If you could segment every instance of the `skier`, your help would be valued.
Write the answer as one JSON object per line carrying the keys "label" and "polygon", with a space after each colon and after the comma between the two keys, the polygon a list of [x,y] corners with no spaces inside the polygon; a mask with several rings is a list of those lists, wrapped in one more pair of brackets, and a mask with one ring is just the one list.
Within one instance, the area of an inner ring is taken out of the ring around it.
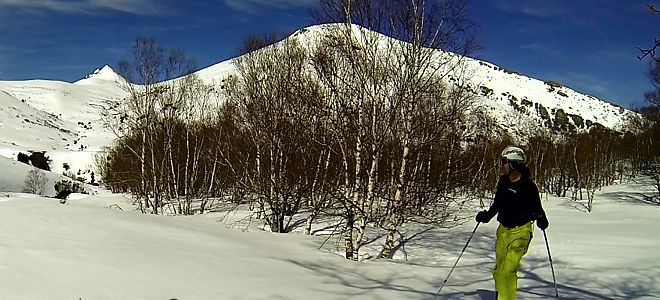
{"label": "skier", "polygon": [[517,147],[509,146],[504,149],[501,155],[500,171],[501,175],[498,182],[497,189],[493,204],[488,210],[479,212],[476,216],[476,222],[487,223],[497,214],[497,219],[500,224],[497,230],[496,255],[496,264],[492,274],[495,281],[497,300],[503,300],[516,299],[517,283],[518,279],[517,274],[521,259],[526,253],[532,238],[534,220],[540,229],[544,230],[548,227],[549,223],[541,204],[537,186],[530,176],[530,172],[526,164],[526,157],[524,151]]}

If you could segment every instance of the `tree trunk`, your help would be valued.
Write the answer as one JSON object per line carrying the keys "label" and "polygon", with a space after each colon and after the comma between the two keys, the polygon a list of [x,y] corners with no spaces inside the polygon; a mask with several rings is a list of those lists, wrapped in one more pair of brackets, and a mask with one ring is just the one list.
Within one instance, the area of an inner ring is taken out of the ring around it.
{"label": "tree trunk", "polygon": [[148,186],[146,178],[147,175],[146,172],[146,130],[142,129],[141,133],[142,137],[142,141],[140,158],[141,164],[141,181],[143,198],[141,208],[144,213],[145,210],[150,208],[149,203],[149,199]]}
{"label": "tree trunk", "polygon": [[[306,221],[305,232],[306,235],[310,235],[313,222],[317,216],[318,212],[324,204],[325,195],[324,197],[323,192],[323,187],[325,183],[330,162],[330,157],[331,153],[328,149],[321,152],[317,166],[318,171],[316,175],[312,186],[311,203],[311,211]],[[325,161],[323,167],[321,167],[322,160],[325,153]],[[322,172],[322,175],[319,175],[319,172]]]}
{"label": "tree trunk", "polygon": [[355,222],[353,214],[349,208],[345,216],[345,253],[346,259],[353,260],[358,258],[354,257],[355,253],[353,247],[353,240],[354,222]]}
{"label": "tree trunk", "polygon": [[189,209],[190,205],[189,206],[190,198],[190,178],[189,174],[190,170],[190,131],[186,129],[186,157],[184,169],[184,199],[183,215],[190,215]]}
{"label": "tree trunk", "polygon": [[158,185],[158,181],[157,174],[155,159],[155,154],[154,150],[155,146],[153,142],[153,138],[149,137],[149,142],[151,158],[152,184],[153,191],[153,196],[154,200],[152,204],[153,214],[158,214],[161,206],[160,199],[160,189]]}
{"label": "tree trunk", "polygon": [[400,214],[404,213],[401,210],[403,205],[404,189],[407,183],[406,178],[407,166],[409,159],[410,146],[406,144],[404,147],[401,161],[401,165],[398,176],[398,182],[396,186],[396,193],[394,199],[391,216],[387,227],[388,231],[383,255],[391,259],[395,253],[395,237],[398,231],[399,224],[402,218]]}
{"label": "tree trunk", "polygon": [[269,201],[270,207],[271,219],[270,223],[272,232],[281,232],[282,228],[279,227],[280,222],[279,221],[282,208],[280,207],[281,203],[276,188],[276,183],[277,179],[275,174],[276,168],[275,163],[276,165],[275,157],[276,159],[275,146],[275,141],[271,139],[270,154],[270,172],[269,195]]}
{"label": "tree trunk", "polygon": [[[207,190],[207,197],[213,197],[212,193],[215,183],[215,176],[217,168],[218,158],[218,152],[216,151],[214,155],[212,171],[211,170],[211,175],[209,183],[209,186]],[[201,207],[200,214],[204,214],[208,200],[208,198],[203,201],[202,202]]]}

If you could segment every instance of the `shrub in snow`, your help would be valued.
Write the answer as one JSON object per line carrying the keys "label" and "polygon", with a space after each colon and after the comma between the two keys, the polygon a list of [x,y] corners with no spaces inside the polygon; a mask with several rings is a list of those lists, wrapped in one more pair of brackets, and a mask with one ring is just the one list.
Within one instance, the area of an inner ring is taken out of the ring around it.
{"label": "shrub in snow", "polygon": [[72,179],[75,180],[77,176],[75,172],[71,171],[65,171],[63,174],[63,175]]}
{"label": "shrub in snow", "polygon": [[84,188],[80,183],[67,180],[60,180],[62,181],[58,181],[55,185],[54,188],[57,193],[56,198],[63,199],[65,199],[69,194],[74,193],[87,193]]}
{"label": "shrub in snow", "polygon": [[30,164],[29,156],[27,154],[20,152],[19,152],[17,156],[17,159],[18,161],[26,164]]}
{"label": "shrub in snow", "polygon": [[41,195],[43,195],[45,190],[47,181],[46,176],[43,171],[33,168],[28,173],[25,179],[24,184],[23,192]]}
{"label": "shrub in snow", "polygon": [[656,193],[646,197],[646,200],[654,204],[660,205],[660,158],[652,158],[650,163],[645,166],[642,171],[642,174],[649,176],[653,181],[653,185],[656,189]]}
{"label": "shrub in snow", "polygon": [[[505,73],[510,74],[520,75],[520,73],[516,71],[509,69],[505,68],[500,69]],[[494,70],[497,70],[497,66],[496,69]]]}
{"label": "shrub in snow", "polygon": [[552,80],[548,80],[544,82],[546,83],[544,84],[546,84],[554,88],[560,88],[564,86],[560,83],[556,81]]}
{"label": "shrub in snow", "polygon": [[51,161],[49,157],[45,155],[45,152],[33,152],[29,157],[30,162],[31,161],[32,165],[38,168],[44,170],[49,171],[51,170],[49,165]]}

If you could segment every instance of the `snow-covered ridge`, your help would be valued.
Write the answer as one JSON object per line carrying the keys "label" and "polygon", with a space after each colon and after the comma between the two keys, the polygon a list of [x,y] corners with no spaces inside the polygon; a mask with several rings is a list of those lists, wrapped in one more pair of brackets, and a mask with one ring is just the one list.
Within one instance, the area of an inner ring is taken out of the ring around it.
{"label": "snow-covered ridge", "polygon": [[[554,131],[582,130],[598,124],[611,129],[620,130],[630,116],[635,115],[632,111],[602,100],[590,95],[583,94],[561,84],[550,80],[544,81],[528,77],[492,64],[474,59],[468,59],[470,67],[475,71],[471,80],[479,89],[482,105],[489,108],[492,116],[507,129],[507,120],[516,119],[527,120],[527,126],[545,128]],[[539,128],[516,128],[509,126],[510,131],[521,133],[531,133]]]}
{"label": "snow-covered ridge", "polygon": [[[545,131],[558,135],[571,131],[582,131],[599,125],[616,130],[621,130],[626,121],[634,112],[589,95],[583,94],[556,82],[538,80],[503,68],[491,63],[467,57],[463,61],[465,67],[448,76],[450,81],[456,78],[466,79],[475,87],[477,96],[477,105],[483,108],[506,131],[523,140],[527,136]],[[231,59],[205,68],[196,73],[204,82],[217,83],[235,70]],[[343,25],[331,24],[312,26],[298,30],[289,37],[297,39],[304,45],[313,47],[324,30]],[[383,44],[393,40],[388,37],[368,30],[353,24],[353,32],[357,35],[366,33],[383,40]],[[438,50],[434,57],[445,60],[456,55]]]}

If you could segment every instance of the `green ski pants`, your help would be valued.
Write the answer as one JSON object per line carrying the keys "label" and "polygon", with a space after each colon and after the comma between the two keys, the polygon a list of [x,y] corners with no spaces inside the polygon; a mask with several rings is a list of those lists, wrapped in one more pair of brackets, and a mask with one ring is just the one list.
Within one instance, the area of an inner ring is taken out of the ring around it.
{"label": "green ski pants", "polygon": [[508,228],[500,225],[497,230],[496,257],[496,265],[493,271],[493,276],[498,294],[498,300],[514,300],[516,296],[518,278],[517,273],[522,258],[527,252],[532,237],[533,229],[533,223],[531,223],[512,228]]}

